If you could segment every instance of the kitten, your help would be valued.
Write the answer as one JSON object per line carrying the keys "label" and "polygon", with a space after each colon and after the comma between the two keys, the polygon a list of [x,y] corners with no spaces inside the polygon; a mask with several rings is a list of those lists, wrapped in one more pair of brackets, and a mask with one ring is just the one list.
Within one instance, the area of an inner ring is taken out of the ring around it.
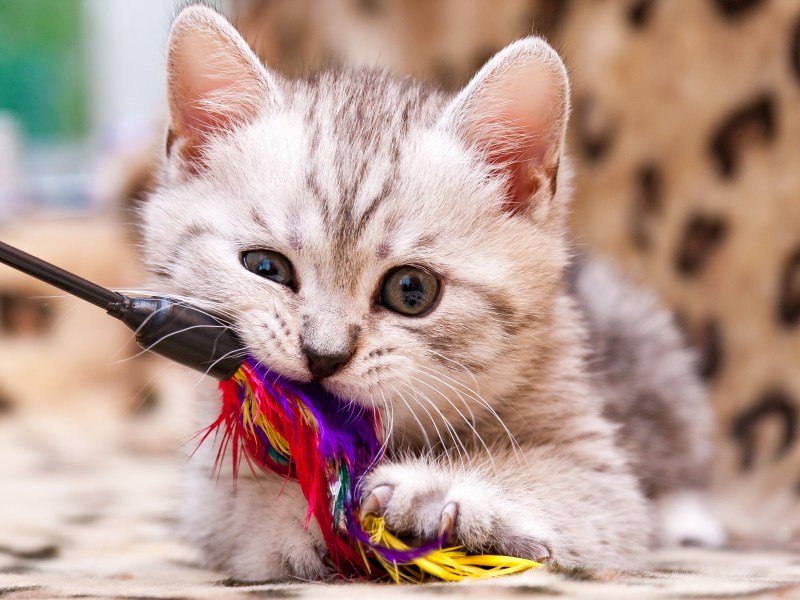
{"label": "kitten", "polygon": [[[718,541],[722,534],[700,503],[708,475],[710,414],[703,391],[668,316],[648,296],[625,285],[607,266],[591,262],[568,269],[571,254],[565,223],[570,171],[563,148],[570,103],[566,69],[555,51],[538,37],[516,41],[491,59],[460,94],[452,98],[415,83],[368,71],[321,74],[303,81],[287,81],[264,67],[231,25],[209,8],[186,8],[174,22],[169,42],[168,75],[171,122],[161,183],[144,208],[145,256],[162,289],[195,299],[233,320],[250,353],[281,374],[302,381],[314,380],[341,397],[379,407],[389,430],[387,459],[364,482],[362,511],[382,514],[393,531],[428,538],[443,533],[472,551],[603,566],[636,566],[656,536],[682,536],[680,529],[658,531],[656,512],[686,505],[700,521],[690,533]],[[208,445],[194,457],[185,514],[186,532],[212,566],[250,581],[284,577],[321,578],[330,573],[318,525],[302,528],[307,505],[297,486],[271,474],[242,472],[235,490],[228,479],[210,477],[216,449]],[[217,411],[217,392],[210,386],[197,408],[205,426]]]}

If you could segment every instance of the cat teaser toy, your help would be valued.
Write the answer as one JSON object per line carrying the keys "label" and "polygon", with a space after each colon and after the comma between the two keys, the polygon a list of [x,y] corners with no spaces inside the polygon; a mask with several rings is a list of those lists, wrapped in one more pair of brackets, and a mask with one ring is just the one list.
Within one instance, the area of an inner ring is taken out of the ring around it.
{"label": "cat teaser toy", "polygon": [[243,456],[248,463],[297,481],[308,502],[307,528],[312,517],[317,521],[339,576],[346,578],[390,578],[397,582],[417,582],[432,578],[453,581],[469,578],[486,578],[515,573],[540,565],[534,561],[514,557],[490,555],[469,555],[460,547],[446,547],[444,538],[413,547],[387,530],[382,517],[358,512],[362,478],[382,459],[381,427],[379,411],[340,399],[324,390],[320,385],[292,381],[271,372],[251,358],[240,358],[241,341],[228,323],[191,305],[161,297],[130,297],[101,287],[0,241],[0,261],[107,311],[134,331],[138,344],[143,348],[220,380],[221,410],[217,419],[203,432],[200,444],[213,433],[222,437],[217,456],[217,467],[230,444],[234,482]]}

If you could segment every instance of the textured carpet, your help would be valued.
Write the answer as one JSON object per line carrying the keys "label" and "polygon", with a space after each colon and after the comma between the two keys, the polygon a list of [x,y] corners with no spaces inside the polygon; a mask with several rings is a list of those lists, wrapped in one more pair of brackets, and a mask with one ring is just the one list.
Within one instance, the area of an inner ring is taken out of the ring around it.
{"label": "textured carpet", "polygon": [[496,581],[414,586],[248,582],[233,581],[203,569],[192,552],[175,535],[182,463],[179,444],[163,444],[170,437],[142,416],[111,425],[106,418],[72,420],[66,414],[0,418],[0,598],[238,598],[311,597],[330,598],[366,596],[373,598],[451,596],[504,598],[525,595],[607,598],[733,598],[800,597],[800,550],[729,549],[716,551],[691,548],[653,553],[648,570],[634,573],[540,570]]}

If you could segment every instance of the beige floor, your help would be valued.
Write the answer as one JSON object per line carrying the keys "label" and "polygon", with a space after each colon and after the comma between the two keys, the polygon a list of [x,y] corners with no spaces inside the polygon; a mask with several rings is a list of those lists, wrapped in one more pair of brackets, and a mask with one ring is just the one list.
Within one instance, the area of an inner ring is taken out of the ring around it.
{"label": "beige floor", "polygon": [[164,443],[167,436],[144,416],[112,427],[104,419],[72,421],[68,415],[0,416],[0,598],[161,598],[356,597],[440,596],[508,598],[531,594],[547,596],[621,598],[733,598],[800,597],[800,551],[709,551],[693,549],[655,553],[650,571],[635,573],[555,573],[542,570],[488,583],[407,586],[350,584],[337,585],[281,584],[243,585],[201,568],[191,550],[177,541],[174,534],[182,459],[179,444]]}

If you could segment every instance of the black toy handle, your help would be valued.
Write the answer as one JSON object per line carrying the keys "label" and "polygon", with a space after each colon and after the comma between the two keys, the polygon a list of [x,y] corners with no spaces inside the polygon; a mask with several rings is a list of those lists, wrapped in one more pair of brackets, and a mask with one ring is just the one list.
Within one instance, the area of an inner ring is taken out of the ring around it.
{"label": "black toy handle", "polygon": [[187,304],[160,297],[126,297],[122,304],[110,307],[107,312],[127,325],[135,334],[137,343],[146,350],[152,351],[176,362],[214,377],[219,380],[226,380],[233,376],[244,360],[244,348],[231,326],[212,315]]}
{"label": "black toy handle", "polygon": [[125,323],[135,334],[137,341],[142,348],[221,380],[229,379],[237,371],[244,359],[244,347],[232,327],[227,323],[213,315],[187,304],[160,297],[130,297],[107,289],[16,248],[0,241],[0,261],[16,269],[103,309],[110,315]]}
{"label": "black toy handle", "polygon": [[102,287],[41,259],[0,241],[0,261],[14,268],[35,278],[52,285],[66,292],[101,308],[107,309],[112,303],[124,301],[124,296]]}

